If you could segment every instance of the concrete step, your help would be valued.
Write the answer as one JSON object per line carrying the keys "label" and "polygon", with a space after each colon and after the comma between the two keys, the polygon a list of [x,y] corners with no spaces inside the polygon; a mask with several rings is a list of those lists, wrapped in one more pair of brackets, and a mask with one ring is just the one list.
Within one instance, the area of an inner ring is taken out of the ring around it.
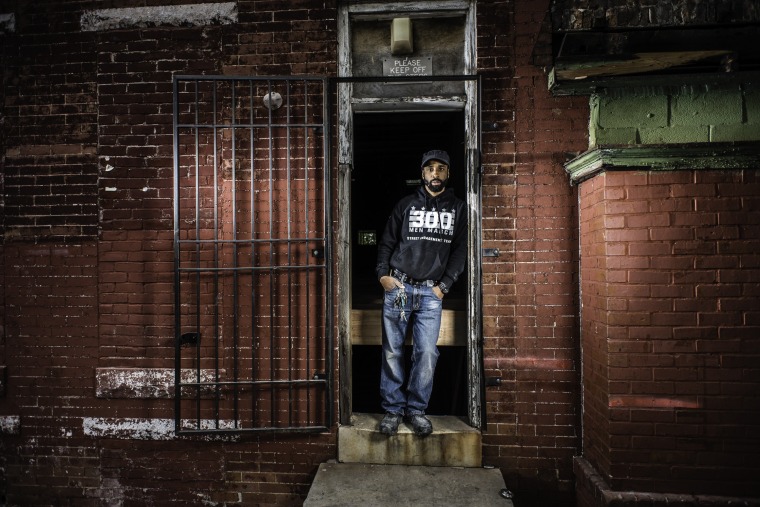
{"label": "concrete step", "polygon": [[424,507],[429,506],[445,506],[514,507],[512,501],[504,496],[506,492],[504,480],[499,469],[438,467],[326,462],[321,464],[303,506],[307,507],[390,506],[398,507],[407,506]]}
{"label": "concrete step", "polygon": [[433,424],[434,432],[426,437],[419,437],[414,434],[410,426],[402,422],[397,435],[389,437],[380,433],[377,428],[383,416],[379,414],[370,414],[354,413],[351,420],[352,424],[338,427],[338,461],[345,463],[359,463],[451,467],[481,467],[482,459],[481,433],[468,425],[458,417],[448,416],[428,416]]}

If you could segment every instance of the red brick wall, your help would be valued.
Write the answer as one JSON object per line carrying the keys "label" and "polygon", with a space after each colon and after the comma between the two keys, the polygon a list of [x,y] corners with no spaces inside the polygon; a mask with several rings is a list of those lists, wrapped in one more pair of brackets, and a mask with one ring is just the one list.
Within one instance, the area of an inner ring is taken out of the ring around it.
{"label": "red brick wall", "polygon": [[98,452],[82,434],[82,413],[93,408],[93,366],[98,354],[97,287],[97,247],[91,242],[78,245],[51,243],[32,244],[21,242],[5,244],[4,251],[5,304],[4,309],[4,345],[8,368],[7,397],[0,402],[0,415],[20,415],[22,430],[19,436],[4,435],[0,441],[0,463],[4,467],[5,492],[7,504],[28,505],[55,504],[60,497],[82,498],[86,491],[97,487]]}
{"label": "red brick wall", "polygon": [[4,34],[4,163],[3,330],[1,357],[8,366],[8,390],[0,405],[0,416],[21,416],[21,434],[1,436],[0,455],[2,504],[28,505],[170,504],[228,503],[301,505],[319,463],[336,456],[334,432],[318,435],[268,435],[212,440],[191,438],[168,441],[147,441],[85,435],[83,418],[135,418],[140,420],[173,419],[172,399],[102,399],[94,397],[97,367],[173,367],[172,136],[172,74],[335,74],[335,9],[298,7],[289,12],[274,12],[283,6],[280,2],[239,2],[241,25],[235,27],[165,28],[80,33],[79,16],[92,2],[35,2],[15,11],[17,34]]}
{"label": "red brick wall", "polygon": [[[485,375],[503,382],[487,389],[488,427],[484,434],[484,461],[501,468],[520,505],[568,505],[574,497],[573,456],[579,453],[581,412],[578,301],[578,191],[583,255],[584,454],[615,488],[652,489],[677,491],[696,486],[709,493],[733,485],[736,494],[753,492],[741,459],[758,451],[742,444],[756,435],[757,384],[757,183],[752,172],[614,173],[571,187],[562,166],[568,153],[586,149],[588,108],[587,97],[551,98],[540,62],[545,61],[549,43],[544,22],[550,2],[480,2],[478,6],[478,71],[483,77],[483,232],[484,248],[499,248],[501,256],[483,260]],[[0,401],[0,416],[21,415],[23,432],[0,439],[6,501],[11,504],[124,504],[228,502],[300,504],[319,463],[336,455],[334,432],[312,436],[249,436],[234,440],[137,441],[84,435],[83,418],[172,418],[172,399],[108,399],[94,397],[96,367],[173,367],[171,82],[172,74],[282,75],[309,74],[335,76],[337,65],[336,9],[331,2],[287,2],[238,1],[238,25],[79,32],[79,16],[92,2],[30,2],[17,9],[17,34],[3,34],[4,120],[3,356],[8,367],[7,396]]]}
{"label": "red brick wall", "polygon": [[546,76],[534,62],[548,51],[542,26],[549,2],[484,2],[478,5],[479,72],[484,75],[484,125],[498,124],[497,130],[484,132],[483,223],[483,248],[499,248],[499,258],[484,258],[483,271],[485,376],[501,378],[501,385],[487,388],[488,430],[484,434],[484,463],[499,465],[519,505],[566,505],[573,502],[572,458],[579,449],[579,366],[577,354],[577,236],[576,193],[563,169],[564,153],[584,150],[587,145],[588,102],[586,97],[556,98],[547,93]]}
{"label": "red brick wall", "polygon": [[760,261],[760,229],[758,172],[736,171],[620,172],[601,174],[581,184],[580,195],[583,320],[584,398],[584,455],[613,489],[737,496],[758,496],[757,434],[760,402],[756,388],[760,339]]}

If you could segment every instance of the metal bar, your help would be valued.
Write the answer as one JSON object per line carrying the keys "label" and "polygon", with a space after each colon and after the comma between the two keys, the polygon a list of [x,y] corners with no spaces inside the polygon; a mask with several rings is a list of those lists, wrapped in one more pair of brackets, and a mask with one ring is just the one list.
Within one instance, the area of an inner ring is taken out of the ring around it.
{"label": "metal bar", "polygon": [[[305,284],[305,296],[306,300],[305,305],[306,320],[305,343],[305,354],[306,358],[304,375],[309,376],[311,363],[310,358],[310,342],[311,338],[310,329],[311,325],[310,318],[311,314],[310,301],[310,272],[308,268],[310,257],[307,253],[306,258],[307,265]],[[309,176],[308,172],[309,158],[309,132],[308,128],[304,128],[304,200],[304,235],[308,236],[309,220]],[[304,121],[309,120],[309,106],[308,83],[305,79],[303,82],[304,98]],[[311,408],[311,390],[306,391],[306,409],[307,421],[310,422]]]}
{"label": "metal bar", "polygon": [[[239,340],[239,329],[238,316],[239,300],[238,296],[239,284],[238,272],[237,211],[237,192],[236,163],[237,159],[236,146],[236,132],[235,127],[231,127],[232,131],[231,140],[232,159],[231,163],[232,225],[233,247],[233,295],[233,378],[236,384],[239,376],[238,368],[239,354],[238,348]],[[236,428],[239,423],[238,391],[236,385],[233,390],[233,417]],[[237,81],[231,81],[231,123],[235,124],[236,99],[235,88]]]}
{"label": "metal bar", "polygon": [[215,382],[200,382],[180,383],[181,386],[186,387],[220,386],[251,385],[326,385],[327,381],[324,379],[307,379],[285,380],[278,380],[262,380],[258,381],[252,380],[223,381]]}
{"label": "metal bar", "polygon": [[208,243],[231,244],[236,242],[239,243],[276,243],[299,242],[306,242],[321,241],[325,238],[316,236],[314,237],[298,237],[290,239],[291,240],[274,238],[270,239],[248,240],[224,240],[214,241],[213,239],[203,240],[204,239],[196,240],[180,240],[180,244],[189,243],[195,244],[196,243]]}
{"label": "metal bar", "polygon": [[[272,123],[272,109],[268,107],[268,114],[269,134],[268,138],[269,204],[269,237],[272,238],[273,234],[273,224],[274,220],[273,201],[274,186],[273,177],[273,133],[271,125]],[[274,329],[275,325],[274,302],[274,286],[275,272],[272,268],[270,272],[270,288],[269,297],[270,319],[270,380],[274,380],[275,371],[274,356]],[[270,392],[270,422],[274,425],[275,417],[275,393],[273,389]],[[275,257],[272,244],[270,242],[270,265]],[[272,89],[271,80],[267,80],[267,86],[269,95],[271,98]]]}
{"label": "metal bar", "polygon": [[[291,134],[290,125],[292,110],[290,81],[286,81],[286,102],[285,106],[286,116],[286,151],[287,155],[286,160],[286,192],[287,240],[287,258],[288,266],[292,265],[292,244],[290,240],[292,235],[291,220],[291,159],[290,155],[291,151]],[[293,372],[292,363],[293,334],[292,325],[293,316],[292,315],[292,271],[287,269],[288,317],[288,376],[288,380],[291,381]],[[288,397],[288,425],[293,426],[293,416],[292,397],[293,395],[292,384],[289,384]]]}
{"label": "metal bar", "polygon": [[[178,124],[178,128],[207,128],[209,129],[222,127],[227,128],[247,128],[252,126],[244,123],[224,123],[222,122],[218,123],[214,122],[212,123],[184,123]],[[273,123],[270,125],[268,124],[252,125],[253,128],[260,129],[266,129],[270,127],[277,127],[288,128],[286,127],[313,128],[320,127],[323,125],[319,123],[291,123],[290,125],[286,123]]]}
{"label": "metal bar", "polygon": [[319,265],[303,265],[281,266],[271,266],[237,267],[239,268],[231,267],[207,268],[180,268],[180,272],[191,272],[204,273],[242,271],[260,271],[264,270],[269,271],[287,271],[312,269],[325,267],[324,263]]}
{"label": "metal bar", "polygon": [[[470,287],[470,293],[477,291],[477,300],[478,338],[479,368],[478,377],[478,381],[480,388],[480,426],[481,431],[486,431],[487,427],[487,413],[486,394],[484,378],[484,352],[483,347],[484,343],[483,328],[483,308],[482,283],[479,283],[477,289]],[[480,75],[477,76],[477,95],[476,99],[477,103],[477,149],[480,157],[482,150],[482,79]],[[477,232],[476,249],[482,242],[482,226],[479,221],[475,224],[471,224],[470,227],[475,227]],[[482,191],[478,191],[479,198],[477,204],[478,216],[482,211]],[[478,272],[477,276],[477,280],[481,280],[482,276],[482,265],[478,262],[477,267]],[[482,189],[482,171],[478,167],[478,182]]]}
{"label": "metal bar", "polygon": [[[196,265],[200,270],[201,246],[197,241],[200,236],[200,176],[199,153],[199,133],[198,129],[194,129],[194,177],[195,199],[195,219],[196,231],[195,235],[196,245]],[[201,274],[199,270],[196,277],[196,302],[195,306],[196,328],[196,332],[200,332],[201,324],[200,320],[201,310]],[[200,364],[200,339],[196,344],[196,377],[199,382],[201,377]],[[196,393],[196,424],[200,426],[201,412],[201,394],[199,390]],[[197,122],[199,114],[198,83],[194,83],[194,114]]]}
{"label": "metal bar", "polygon": [[[249,89],[250,101],[249,105],[250,160],[250,240],[251,247],[250,262],[251,267],[255,267],[256,263],[256,247],[255,236],[256,232],[255,207],[255,202],[254,198],[256,189],[255,184],[255,135],[256,131],[253,127],[254,107],[254,81],[249,79]],[[257,364],[256,343],[257,339],[256,324],[256,312],[255,310],[257,301],[255,288],[257,279],[255,270],[251,270],[251,316],[250,320],[251,336],[250,342],[251,350],[251,378],[255,380],[257,373]],[[251,390],[251,403],[252,425],[254,425],[255,418],[258,404],[255,390]]]}
{"label": "metal bar", "polygon": [[388,83],[413,83],[421,81],[428,82],[452,82],[473,81],[478,79],[478,75],[440,75],[436,76],[419,76],[413,77],[397,76],[371,77],[373,76],[363,77],[338,76],[329,78],[334,83]]}
{"label": "metal bar", "polygon": [[[173,175],[174,179],[173,192],[173,233],[174,243],[173,247],[174,255],[173,265],[174,269],[174,296],[175,356],[175,392],[180,394],[181,370],[181,346],[180,342],[181,328],[180,268],[179,218],[180,207],[179,202],[179,137],[177,125],[179,118],[179,96],[178,89],[179,81],[174,78],[173,85]],[[181,395],[177,394],[174,399],[175,417],[175,432],[180,431],[181,409]]]}
{"label": "metal bar", "polygon": [[[402,76],[336,76],[327,78],[323,76],[268,76],[260,79],[269,83],[280,81],[284,82],[305,79],[316,82],[326,82],[329,80],[334,83],[391,82],[417,81],[422,78],[426,81],[460,81],[477,80],[479,75],[461,74],[455,75],[417,76],[416,77]],[[238,76],[206,75],[178,75],[174,77],[181,81],[185,80],[196,81],[224,81],[237,80],[242,79]]]}
{"label": "metal bar", "polygon": [[334,317],[333,290],[332,223],[331,171],[332,157],[330,149],[331,120],[328,96],[327,78],[322,78],[323,100],[323,120],[324,124],[323,145],[324,160],[323,165],[324,232],[325,238],[324,246],[325,272],[325,297],[323,302],[326,318],[324,329],[326,341],[326,376],[327,380],[325,416],[328,427],[332,427],[334,402],[333,381],[334,360],[333,355],[333,321]]}
{"label": "metal bar", "polygon": [[[218,148],[218,129],[214,126],[213,133],[213,203],[214,209],[213,213],[214,233],[214,247],[213,266],[219,267],[219,226],[218,205],[219,201]],[[213,293],[214,297],[214,347],[215,351],[214,366],[216,382],[219,382],[220,375],[219,358],[219,344],[221,337],[219,327],[220,323],[219,296],[219,279],[218,272],[214,271]],[[220,417],[220,407],[221,393],[218,385],[215,391],[214,406],[215,419],[218,429]],[[217,81],[213,81],[212,96],[212,105],[213,117],[216,122],[217,113]]]}

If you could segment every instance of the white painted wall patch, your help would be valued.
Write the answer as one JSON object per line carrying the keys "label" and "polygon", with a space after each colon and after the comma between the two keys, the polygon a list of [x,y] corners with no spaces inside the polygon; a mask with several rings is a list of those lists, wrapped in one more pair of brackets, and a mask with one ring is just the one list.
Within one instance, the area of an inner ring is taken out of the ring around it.
{"label": "white painted wall patch", "polygon": [[190,26],[223,25],[236,23],[238,18],[236,2],[218,2],[216,3],[190,4],[181,5],[100,9],[87,11],[82,14],[80,21],[82,31],[97,31],[164,26]]}

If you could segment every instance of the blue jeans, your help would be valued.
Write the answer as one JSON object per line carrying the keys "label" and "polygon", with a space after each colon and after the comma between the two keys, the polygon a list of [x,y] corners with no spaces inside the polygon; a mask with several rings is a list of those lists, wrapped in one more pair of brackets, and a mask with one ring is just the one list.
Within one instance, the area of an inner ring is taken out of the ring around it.
{"label": "blue jeans", "polygon": [[[383,337],[380,388],[383,409],[387,412],[411,415],[425,413],[432,391],[434,373],[439,353],[436,345],[440,331],[442,308],[442,301],[432,291],[432,287],[403,284],[406,295],[405,305],[400,307],[397,300],[401,287],[384,293],[382,337]],[[404,357],[404,340],[410,322],[412,323],[413,349],[411,369],[405,394],[402,389],[405,378]]]}

